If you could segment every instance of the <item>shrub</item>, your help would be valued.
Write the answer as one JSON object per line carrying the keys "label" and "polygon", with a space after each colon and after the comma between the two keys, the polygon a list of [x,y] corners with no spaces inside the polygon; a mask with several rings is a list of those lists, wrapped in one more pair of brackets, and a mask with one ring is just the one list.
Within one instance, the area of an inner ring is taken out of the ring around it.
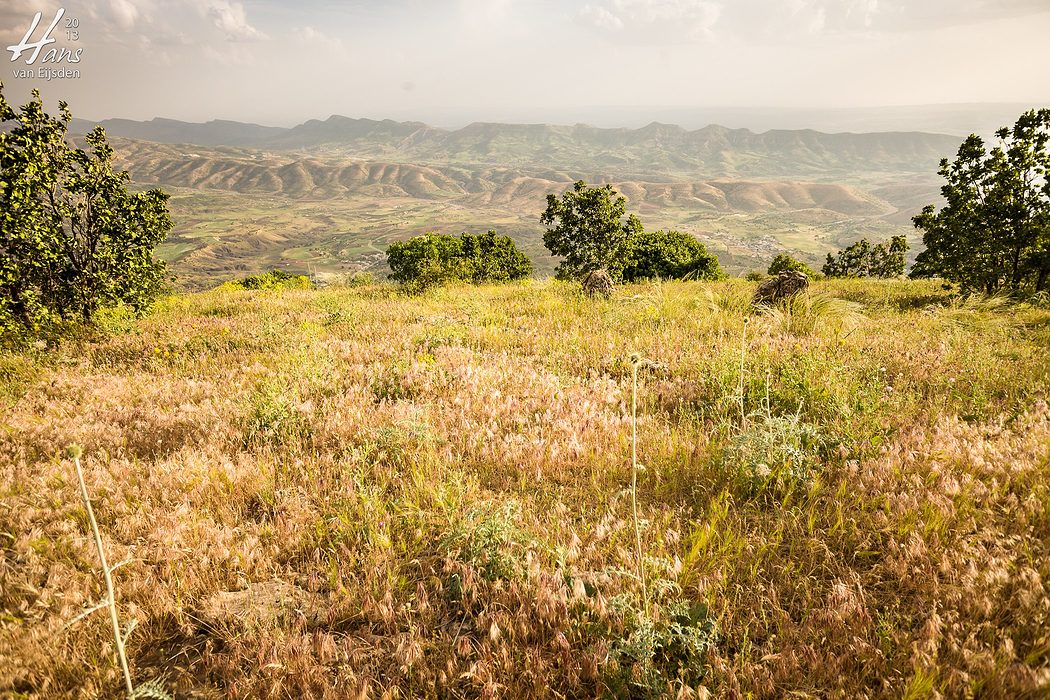
{"label": "shrub", "polygon": [[511,281],[528,277],[532,272],[532,263],[508,236],[498,236],[494,230],[480,235],[465,234],[458,236],[431,233],[392,243],[387,250],[387,257],[391,272],[390,278],[416,291],[422,291],[431,287],[449,282],[464,281],[475,283]]}
{"label": "shrub", "polygon": [[72,146],[65,140],[72,117],[64,101],[58,119],[46,114],[38,91],[34,91],[31,101],[16,111],[4,98],[0,84],[0,334],[31,336],[50,326],[74,320],[90,321],[98,310],[124,304],[140,313],[152,303],[161,289],[165,267],[152,253],[173,225],[166,207],[168,195],[157,189],[133,193],[127,190],[128,173],[112,170],[112,151],[100,126],[87,135],[88,150]]}
{"label": "shrub", "polygon": [[251,275],[240,280],[228,284],[236,289],[255,290],[262,289],[309,289],[313,286],[309,278],[304,275],[295,275],[276,268],[266,273]]}
{"label": "shrub", "polygon": [[720,279],[724,276],[715,255],[708,253],[704,245],[693,236],[677,231],[642,231],[635,234],[628,240],[628,253],[622,271],[622,278],[626,283],[656,278],[667,279]]}
{"label": "shrub", "polygon": [[833,256],[829,253],[821,272],[829,277],[865,277],[888,278],[897,277],[904,273],[905,265],[905,252],[909,249],[904,235],[893,237],[890,241],[880,244],[871,244],[864,238]]}
{"label": "shrub", "polygon": [[807,264],[792,257],[786,254],[781,253],[776,256],[771,263],[767,271],[768,275],[777,275],[782,272],[791,271],[797,271],[806,275],[811,278],[815,277],[817,273]]}
{"label": "shrub", "polygon": [[522,279],[531,275],[533,271],[532,261],[516,245],[511,237],[498,235],[491,230],[483,234],[477,235],[465,234],[461,236],[463,255],[468,263],[469,280],[475,283],[490,282],[502,282]]}
{"label": "shrub", "polygon": [[758,270],[751,270],[745,275],[744,280],[751,282],[761,281],[767,278],[765,274]]}
{"label": "shrub", "polygon": [[368,286],[376,284],[376,278],[371,272],[365,271],[355,271],[345,277],[342,281],[344,286],[352,288]]}

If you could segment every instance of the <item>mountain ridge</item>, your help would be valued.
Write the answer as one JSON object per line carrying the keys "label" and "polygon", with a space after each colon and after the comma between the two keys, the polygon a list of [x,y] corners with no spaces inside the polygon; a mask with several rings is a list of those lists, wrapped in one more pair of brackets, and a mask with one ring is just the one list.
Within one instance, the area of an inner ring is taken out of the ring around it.
{"label": "mountain ridge", "polygon": [[664,181],[644,179],[608,179],[596,173],[504,167],[470,168],[451,164],[442,166],[404,163],[266,154],[244,149],[228,148],[185,153],[176,146],[115,138],[118,166],[128,169],[136,183],[195,189],[208,189],[309,200],[363,196],[458,200],[467,205],[523,206],[539,210],[547,192],[563,190],[580,177],[599,183],[610,181],[635,204],[688,206],[693,209],[715,211],[746,211],[820,209],[848,216],[869,216],[889,213],[885,201],[847,185],[779,180],[770,181],[718,179]]}
{"label": "mountain ridge", "polygon": [[[762,132],[711,125],[693,130],[655,121],[638,129],[593,127],[588,125],[514,124],[478,121],[451,131],[416,121],[374,120],[333,115],[324,120],[310,120],[289,128],[216,120],[199,124],[159,118],[147,121],[105,120],[99,123],[113,136],[177,145],[244,147],[277,152],[302,152],[420,164],[467,164],[550,167],[601,171],[616,176],[640,173],[695,178],[726,177],[838,180],[864,173],[934,173],[940,159],[953,153],[958,144],[957,137],[923,132],[828,133],[810,129],[774,129]],[[84,133],[93,126],[93,122],[74,119],[73,132]]]}

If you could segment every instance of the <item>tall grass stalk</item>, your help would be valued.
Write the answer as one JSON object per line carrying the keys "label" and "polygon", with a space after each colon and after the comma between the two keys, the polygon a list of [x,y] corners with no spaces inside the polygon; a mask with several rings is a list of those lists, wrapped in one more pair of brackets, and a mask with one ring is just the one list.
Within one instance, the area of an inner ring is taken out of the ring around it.
{"label": "tall grass stalk", "polygon": [[739,405],[741,424],[741,428],[745,427],[746,421],[744,391],[745,360],[746,358],[746,334],[749,318],[745,317],[743,321],[743,325],[741,337],[740,369],[738,385]]}
{"label": "tall grass stalk", "polygon": [[636,544],[636,553],[638,573],[642,588],[646,619],[650,615],[647,583],[644,568],[637,500],[637,477],[639,469],[637,457],[637,411],[638,371],[642,361],[640,355],[635,354],[631,356],[632,372],[632,476],[631,489],[632,507]]}
{"label": "tall grass stalk", "polygon": [[118,659],[122,670],[128,696],[133,697],[135,692],[125,652],[123,638],[116,609],[114,587],[111,574],[104,551],[99,529],[93,511],[80,462],[81,448],[75,444],[68,448],[68,453],[73,459],[76,469],[82,497],[97,549],[107,591],[107,598],[102,602],[109,610]]}

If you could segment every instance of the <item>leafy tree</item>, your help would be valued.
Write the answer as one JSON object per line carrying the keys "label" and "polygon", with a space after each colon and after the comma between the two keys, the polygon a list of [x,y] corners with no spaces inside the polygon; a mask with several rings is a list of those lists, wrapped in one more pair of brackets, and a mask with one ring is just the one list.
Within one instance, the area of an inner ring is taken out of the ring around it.
{"label": "leafy tree", "polygon": [[908,249],[906,236],[894,236],[890,241],[879,244],[872,244],[863,239],[834,255],[829,253],[821,272],[829,277],[864,277],[891,278],[902,275],[905,268],[905,254]]}
{"label": "leafy tree", "polygon": [[609,185],[589,187],[582,181],[577,181],[571,190],[564,192],[560,199],[555,194],[547,194],[547,208],[540,219],[547,228],[543,238],[546,247],[553,255],[563,257],[557,268],[557,276],[563,279],[581,277],[594,270],[605,269],[615,278],[619,278],[627,258],[629,238],[642,231],[642,224],[634,214],[626,215],[626,201]]}
{"label": "leafy tree", "polygon": [[455,281],[467,281],[475,283],[508,281],[524,278],[532,273],[532,263],[508,236],[498,236],[494,230],[480,235],[464,234],[460,236],[430,233],[393,243],[387,249],[388,263],[392,271],[389,277],[419,292],[433,286]]}
{"label": "leafy tree", "polygon": [[61,116],[53,118],[46,113],[37,90],[29,103],[16,110],[5,100],[0,83],[0,332],[35,333],[51,322],[76,319],[90,320],[98,309],[124,304],[139,312],[148,307],[162,285],[165,265],[152,255],[172,225],[166,206],[168,195],[157,189],[134,193],[127,190],[128,174],[112,170],[112,150],[101,127],[97,127],[86,137],[87,151],[65,141],[71,116],[66,103],[60,103]]}
{"label": "leafy tree", "polygon": [[509,281],[526,278],[533,273],[533,263],[516,245],[510,237],[497,235],[495,231],[491,230],[483,234],[477,235],[464,234],[461,237],[464,257],[470,262],[470,280],[476,283]]}
{"label": "leafy tree", "polygon": [[782,272],[791,271],[801,272],[811,278],[817,274],[809,265],[786,254],[782,253],[776,256],[771,263],[767,271],[768,275],[778,275]]}
{"label": "leafy tree", "polygon": [[631,282],[654,278],[673,279],[691,278],[700,279],[720,279],[723,275],[716,256],[707,252],[705,246],[692,235],[676,231],[640,231],[629,237],[627,257],[622,270],[622,280]]}
{"label": "leafy tree", "polygon": [[1022,113],[1012,129],[1004,127],[996,132],[999,144],[988,151],[982,138],[972,134],[961,144],[954,162],[941,160],[939,173],[946,181],[940,190],[946,203],[939,211],[931,204],[912,220],[922,232],[926,250],[919,254],[911,274],[915,277],[941,277],[967,290],[980,290],[990,294],[1005,289],[1015,292],[1027,289],[1042,291],[1050,288],[1050,181],[1047,177],[1050,161],[1047,143],[1050,138],[1050,108]]}
{"label": "leafy tree", "polygon": [[442,234],[429,233],[404,241],[397,241],[388,245],[387,254],[388,264],[391,270],[390,279],[415,288],[420,291],[432,286],[463,279],[462,241],[458,237]]}

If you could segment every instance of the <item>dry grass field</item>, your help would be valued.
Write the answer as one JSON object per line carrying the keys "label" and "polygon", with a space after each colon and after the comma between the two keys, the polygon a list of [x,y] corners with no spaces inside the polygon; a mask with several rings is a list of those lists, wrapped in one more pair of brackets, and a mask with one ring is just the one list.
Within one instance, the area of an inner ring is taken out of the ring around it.
{"label": "dry grass field", "polygon": [[[310,290],[216,291],[168,297],[144,320],[109,315],[100,330],[52,349],[0,354],[0,698],[119,698],[124,687],[105,610],[73,621],[105,594],[68,444],[83,446],[82,462],[109,561],[128,561],[114,572],[121,621],[137,620],[126,647],[136,683],[158,678],[178,698],[640,697],[813,698],[1046,698],[1050,692],[1050,309],[998,300],[952,299],[934,283],[822,281],[790,307],[757,314],[748,307],[752,285],[738,280],[720,283],[669,283],[622,287],[609,302],[588,299],[562,283],[447,288],[410,298],[383,284]],[[639,353],[637,503],[644,579],[639,576],[631,486],[632,353]]]}

